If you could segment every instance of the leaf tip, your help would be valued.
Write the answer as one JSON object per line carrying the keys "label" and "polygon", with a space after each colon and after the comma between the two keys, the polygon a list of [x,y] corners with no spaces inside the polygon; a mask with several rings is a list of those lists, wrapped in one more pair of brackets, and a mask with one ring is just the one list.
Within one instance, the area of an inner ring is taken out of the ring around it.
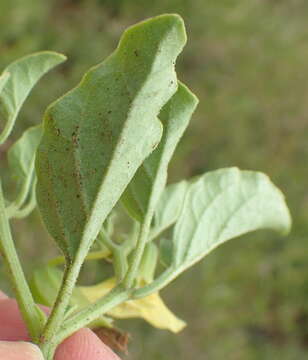
{"label": "leaf tip", "polygon": [[193,108],[194,109],[196,108],[199,103],[199,99],[198,98],[185,84],[180,81],[178,81],[179,88],[178,86],[179,91],[184,91],[182,92],[186,93],[186,97]]}
{"label": "leaf tip", "polygon": [[45,53],[50,55],[54,57],[57,61],[58,64],[65,62],[67,60],[67,56],[61,53],[53,51],[45,51]]}
{"label": "leaf tip", "polygon": [[158,16],[157,18],[161,18],[162,19],[170,25],[170,27],[176,29],[178,35],[181,40],[182,40],[183,46],[186,44],[187,40],[187,36],[185,24],[183,18],[178,14],[173,13],[171,14],[166,14]]}
{"label": "leaf tip", "polygon": [[174,14],[163,14],[142,21],[138,23],[131,26],[125,30],[120,40],[118,48],[126,47],[126,40],[130,38],[135,40],[139,36],[146,36],[153,42],[157,41],[159,38],[159,42],[164,36],[161,34],[168,34],[172,33],[173,40],[168,41],[169,44],[176,48],[180,48],[178,52],[180,52],[186,43],[187,39],[186,31],[184,22],[180,15]]}
{"label": "leaf tip", "polygon": [[285,217],[283,227],[282,225],[280,229],[279,233],[280,232],[282,236],[286,236],[290,234],[292,227],[292,217],[289,209],[286,203],[285,202],[285,198],[282,194],[284,203],[284,209]]}

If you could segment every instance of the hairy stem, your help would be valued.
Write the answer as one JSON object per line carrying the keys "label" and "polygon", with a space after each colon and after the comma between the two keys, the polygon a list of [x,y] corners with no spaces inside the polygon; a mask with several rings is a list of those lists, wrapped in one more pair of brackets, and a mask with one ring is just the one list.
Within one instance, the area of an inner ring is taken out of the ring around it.
{"label": "hairy stem", "polygon": [[44,325],[45,317],[43,313],[34,302],[32,295],[24,275],[16,250],[12,237],[8,217],[5,208],[5,201],[3,196],[2,187],[0,181],[0,250],[7,268],[11,283],[23,318],[27,326],[30,335],[33,341],[37,342],[40,333]]}
{"label": "hairy stem", "polygon": [[130,298],[130,291],[127,290],[120,285],[111,290],[110,292],[95,303],[90,305],[76,314],[73,315],[67,319],[53,338],[49,342],[42,345],[41,348],[47,360],[52,360],[55,350],[60,343],[75,332],[84,327],[101,316],[107,312],[111,309],[126,301]]}
{"label": "hairy stem", "polygon": [[53,338],[59,329],[63,322],[68,305],[74,288],[79,275],[80,270],[84,260],[84,256],[80,256],[80,251],[75,259],[72,263],[67,262],[66,268],[63,277],[61,287],[57,296],[57,298],[42,334],[40,340],[40,345],[43,349],[45,343],[46,344],[51,343]]}

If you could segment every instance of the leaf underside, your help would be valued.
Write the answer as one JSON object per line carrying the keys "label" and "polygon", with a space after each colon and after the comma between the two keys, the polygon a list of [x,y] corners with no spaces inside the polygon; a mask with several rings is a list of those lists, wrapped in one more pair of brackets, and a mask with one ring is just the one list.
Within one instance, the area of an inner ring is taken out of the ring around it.
{"label": "leaf underside", "polygon": [[182,49],[186,41],[185,29],[181,18],[175,15],[164,15],[146,21],[129,28],[123,35],[116,51],[102,63],[91,69],[84,77],[78,86],[49,107],[44,117],[44,135],[38,151],[36,166],[38,179],[37,198],[42,216],[50,233],[68,258],[73,259],[79,249],[87,249],[95,239],[104,221],[141,164],[157,145],[161,138],[162,128],[157,116],[161,108],[177,90],[177,84],[174,66],[176,58]]}
{"label": "leaf underside", "polygon": [[207,173],[189,185],[185,198],[181,214],[174,228],[173,241],[173,250],[172,267],[177,272],[181,272],[198,261],[218,246],[226,241],[246,233],[260,229],[271,229],[285,234],[290,230],[291,218],[282,193],[273,184],[265,174],[251,171],[241,171],[236,168],[227,168]]}
{"label": "leaf underside", "polygon": [[174,224],[177,220],[180,215],[183,205],[183,203],[189,182],[185,180],[181,180],[183,181],[177,183],[168,185],[164,190],[160,197],[155,210],[154,217],[154,222],[151,231],[150,238],[152,239],[158,236],[163,232]]}

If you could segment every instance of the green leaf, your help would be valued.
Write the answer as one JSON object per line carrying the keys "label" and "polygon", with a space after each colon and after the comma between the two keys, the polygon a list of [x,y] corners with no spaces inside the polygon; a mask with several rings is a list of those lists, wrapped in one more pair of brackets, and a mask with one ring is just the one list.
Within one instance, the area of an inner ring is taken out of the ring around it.
{"label": "green leaf", "polygon": [[10,148],[8,152],[8,161],[13,176],[16,181],[17,185],[18,194],[15,200],[8,208],[8,213],[13,215],[17,210],[21,208],[30,193],[31,189],[34,185],[34,167],[36,152],[42,136],[42,127],[39,125],[27,129],[23,134]]}
{"label": "green leaf", "polygon": [[128,29],[123,35],[116,51],[102,63],[91,69],[76,88],[50,106],[45,114],[43,139],[38,151],[37,162],[38,188],[37,193],[38,203],[47,228],[68,259],[75,258],[77,251],[87,250],[97,236],[102,224],[118,200],[138,168],[160,141],[162,129],[161,123],[156,119],[159,111],[175,92],[177,87],[174,63],[186,40],[185,29],[182,19],[175,15],[163,15],[138,24]]}
{"label": "green leaf", "polygon": [[10,64],[4,71],[4,73],[9,73],[10,75],[5,84],[0,95],[0,120],[3,121],[3,129],[0,135],[0,144],[4,143],[12,131],[17,116],[23,104],[29,93],[34,86],[44,74],[57,65],[66,60],[64,55],[49,51],[45,51],[32,54],[24,57]]}
{"label": "green leaf", "polygon": [[15,178],[21,183],[28,177],[30,172],[34,169],[34,165],[36,152],[42,136],[42,126],[38,125],[30,128],[26,130],[23,134],[10,148],[8,152],[8,159],[9,165],[12,171]]}
{"label": "green leaf", "polygon": [[194,264],[218,246],[226,241],[246,233],[260,229],[271,229],[286,235],[290,229],[291,219],[283,194],[276,188],[265,174],[249,171],[241,171],[236,168],[228,168],[207,173],[199,178],[189,186],[184,202],[183,209],[174,229],[173,242],[173,254],[172,267],[179,273]]}
{"label": "green leaf", "polygon": [[132,216],[139,221],[141,221],[150,208],[154,209],[163,190],[166,184],[167,178],[167,172],[168,166],[177,145],[188,125],[191,117],[197,105],[198,101],[196,97],[183,84],[179,83],[178,90],[164,107],[159,116],[164,128],[162,139],[158,147],[144,162],[135,175],[125,192],[122,198],[127,209]]}
{"label": "green leaf", "polygon": [[154,223],[151,232],[150,239],[154,239],[171,226],[176,222],[181,212],[183,205],[184,198],[188,187],[188,182],[184,180],[179,183],[168,185],[162,193],[155,210],[154,219]]}

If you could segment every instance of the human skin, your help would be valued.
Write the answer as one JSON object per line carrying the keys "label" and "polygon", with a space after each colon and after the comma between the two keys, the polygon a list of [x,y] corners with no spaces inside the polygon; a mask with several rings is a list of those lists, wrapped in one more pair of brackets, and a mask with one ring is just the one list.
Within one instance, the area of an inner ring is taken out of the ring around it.
{"label": "human skin", "polygon": [[[8,298],[5,294],[0,291],[0,359],[13,360],[43,360],[42,354],[37,347],[29,342],[29,338],[25,324],[24,324],[15,299]],[[58,348],[55,356],[55,360],[120,360],[118,356],[109,348],[89,329],[83,328],[64,341]]]}

